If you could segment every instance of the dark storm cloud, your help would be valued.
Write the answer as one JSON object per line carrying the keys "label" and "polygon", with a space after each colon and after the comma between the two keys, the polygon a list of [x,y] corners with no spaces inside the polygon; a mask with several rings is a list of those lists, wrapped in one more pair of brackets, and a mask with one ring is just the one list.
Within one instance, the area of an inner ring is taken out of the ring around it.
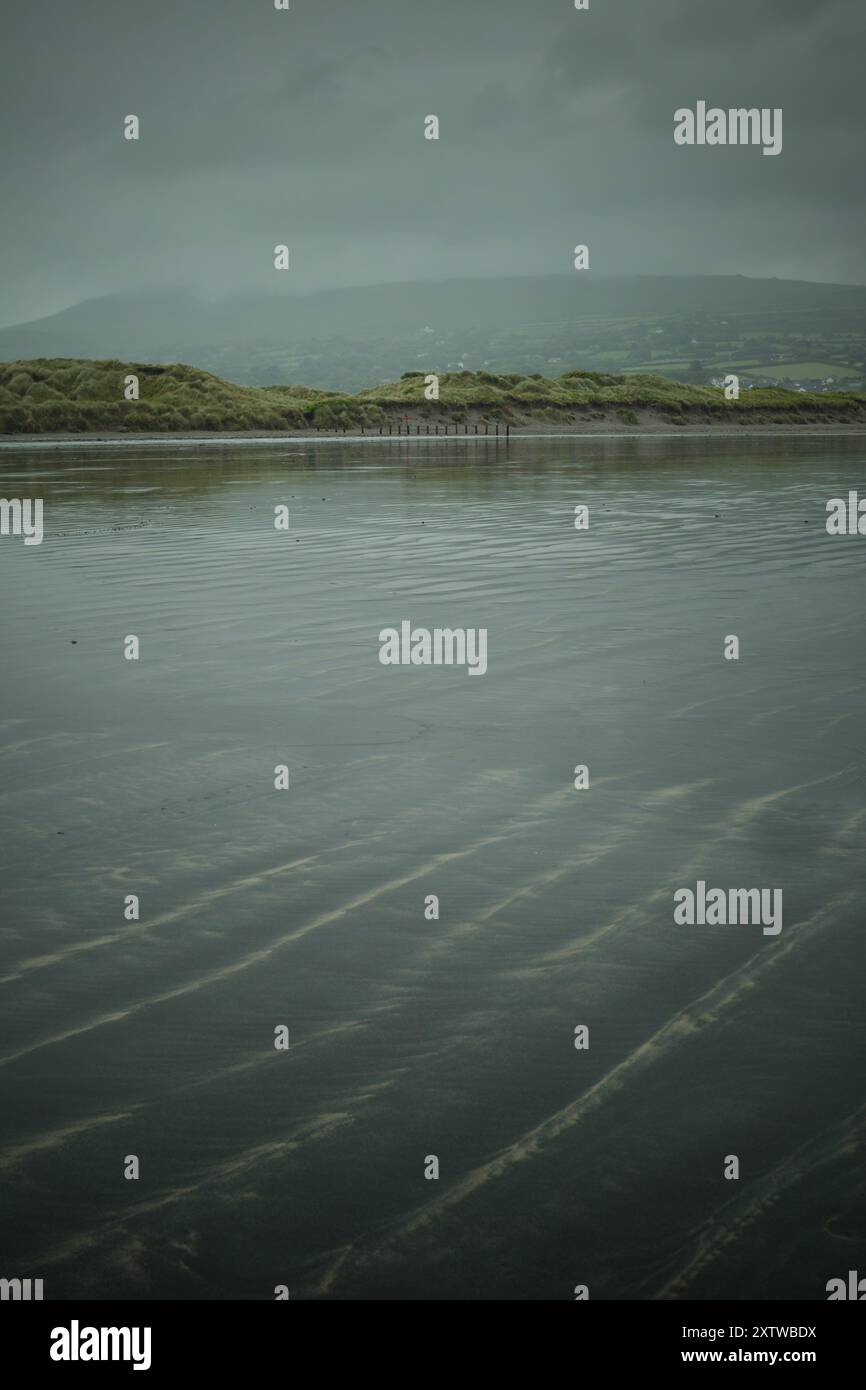
{"label": "dark storm cloud", "polygon": [[[35,316],[96,293],[161,284],[190,284],[213,296],[248,286],[273,286],[272,249],[280,241],[292,246],[292,288],[447,275],[567,271],[575,242],[590,243],[594,269],[614,273],[695,271],[863,281],[860,76],[866,24],[863,0],[594,0],[585,14],[563,0],[293,0],[289,13],[276,12],[270,0],[88,0],[80,5],[19,2],[4,8],[6,69],[0,89],[3,188],[0,317],[6,322]],[[784,108],[784,153],[769,160],[753,149],[684,149],[673,146],[673,111],[702,99],[716,105]],[[143,136],[137,144],[121,139],[125,114],[140,116]],[[442,120],[441,141],[425,142],[421,124],[429,112]]]}

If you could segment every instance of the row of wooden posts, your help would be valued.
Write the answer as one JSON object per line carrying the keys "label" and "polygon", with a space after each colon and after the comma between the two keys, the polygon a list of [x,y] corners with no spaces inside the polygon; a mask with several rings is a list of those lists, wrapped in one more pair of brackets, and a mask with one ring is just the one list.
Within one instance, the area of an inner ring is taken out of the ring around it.
{"label": "row of wooden posts", "polygon": [[[387,434],[408,435],[413,434],[411,425],[407,424],[404,432],[402,424],[398,423],[396,428],[390,423],[387,428]],[[493,430],[486,422],[483,428],[483,436],[493,435],[495,437],[500,437],[500,427],[497,422]],[[437,423],[432,431],[429,424],[424,427],[424,435],[440,435],[440,427]],[[344,434],[354,432],[344,428],[340,431],[326,429],[326,433],[342,432]],[[451,427],[447,424],[442,427],[442,433],[446,435],[451,433]],[[504,430],[504,436],[507,440],[510,436],[510,425],[505,425]],[[416,436],[422,434],[421,424],[415,426],[414,432]],[[464,435],[470,435],[470,426],[465,423],[463,431]],[[472,431],[476,436],[480,434],[479,425],[475,424]],[[385,428],[381,425],[377,430],[380,437],[386,433]],[[459,425],[455,424],[453,430],[454,435],[460,434]],[[366,427],[361,427],[361,433],[366,434]],[[321,426],[316,425],[317,432],[321,431]]]}

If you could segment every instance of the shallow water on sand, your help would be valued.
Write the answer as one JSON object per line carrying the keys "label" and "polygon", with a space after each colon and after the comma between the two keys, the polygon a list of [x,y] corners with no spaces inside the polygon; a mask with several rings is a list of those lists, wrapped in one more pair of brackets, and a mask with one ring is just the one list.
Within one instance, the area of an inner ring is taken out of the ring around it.
{"label": "shallow water on sand", "polygon": [[[287,444],[286,449],[35,451],[0,456],[1,494],[45,499],[45,543],[0,538],[2,593],[0,1060],[2,1275],[45,1278],[45,1297],[271,1298],[280,1283],[296,1298],[570,1298],[579,1282],[596,1298],[825,1298],[825,1282],[866,1261],[863,1195],[864,744],[866,538],[826,535],[825,502],[863,484],[866,438],[434,441]],[[488,672],[381,666],[378,633],[406,618],[416,626],[488,628]],[[784,928],[675,926],[672,894],[701,878],[710,886],[783,888]],[[140,895],[141,921],[124,921],[125,895]],[[274,791],[274,765],[291,767],[290,790]],[[591,789],[573,790],[574,765],[589,765]],[[140,661],[122,659],[126,634],[140,637]],[[722,659],[727,634],[739,635],[740,661]],[[290,1052],[274,1051],[276,1025],[290,1027]],[[278,503],[292,510],[288,534],[272,524]],[[574,530],[576,504],[590,505],[590,529]],[[740,1156],[740,1181],[722,1177],[729,1154]],[[589,1025],[590,1049],[573,1048],[577,1025]],[[439,921],[424,919],[428,894],[440,898]],[[439,1157],[439,1181],[424,1179],[426,1156]],[[134,1153],[142,1175],[127,1182],[123,1163]]]}

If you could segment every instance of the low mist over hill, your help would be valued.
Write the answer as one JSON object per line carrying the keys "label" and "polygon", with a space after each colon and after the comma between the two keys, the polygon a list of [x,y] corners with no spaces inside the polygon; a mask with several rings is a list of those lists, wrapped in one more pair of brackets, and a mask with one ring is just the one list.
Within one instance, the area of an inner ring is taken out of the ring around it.
{"label": "low mist over hill", "polygon": [[135,360],[146,362],[190,361],[245,385],[307,381],[324,390],[355,391],[399,376],[409,367],[438,372],[466,370],[515,371],[555,376],[574,367],[610,372],[647,372],[702,384],[727,371],[737,372],[745,384],[787,384],[815,389],[860,389],[866,358],[866,287],[733,277],[603,277],[577,272],[571,275],[509,279],[467,279],[370,286],[299,295],[276,288],[272,294],[235,296],[211,303],[185,291],[109,295],[81,303],[48,318],[0,329],[0,360],[54,357]]}

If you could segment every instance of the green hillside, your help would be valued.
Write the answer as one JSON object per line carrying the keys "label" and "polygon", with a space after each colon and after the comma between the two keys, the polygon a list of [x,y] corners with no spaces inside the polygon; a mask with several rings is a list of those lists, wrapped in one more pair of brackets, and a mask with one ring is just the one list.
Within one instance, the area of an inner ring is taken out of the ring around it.
{"label": "green hillside", "polygon": [[[478,421],[562,425],[583,420],[614,419],[628,425],[641,423],[639,412],[678,422],[866,422],[866,395],[851,393],[810,394],[773,388],[744,391],[738,402],[726,402],[720,388],[680,383],[665,377],[639,373],[618,375],[573,370],[551,380],[538,375],[459,371],[439,375],[440,400],[426,401],[424,373],[408,371],[398,381],[369,388],[354,395],[339,395],[303,386],[242,387],[190,366],[42,358],[0,365],[0,431],[5,434],[111,432],[363,430],[400,426],[459,425]],[[125,379],[132,374],[139,378],[140,400],[124,399]]]}
{"label": "green hillside", "polygon": [[356,392],[374,382],[392,381],[407,369],[558,375],[572,369],[661,375],[702,385],[729,371],[753,387],[792,383],[810,390],[866,390],[866,287],[725,276],[654,276],[608,277],[594,273],[555,276],[475,278],[351,287],[301,294],[282,280],[266,292],[236,292],[212,303],[181,289],[105,295],[39,320],[0,328],[0,361],[29,358],[128,359],[149,363],[190,362],[231,381],[248,385],[308,381],[334,392]]}

